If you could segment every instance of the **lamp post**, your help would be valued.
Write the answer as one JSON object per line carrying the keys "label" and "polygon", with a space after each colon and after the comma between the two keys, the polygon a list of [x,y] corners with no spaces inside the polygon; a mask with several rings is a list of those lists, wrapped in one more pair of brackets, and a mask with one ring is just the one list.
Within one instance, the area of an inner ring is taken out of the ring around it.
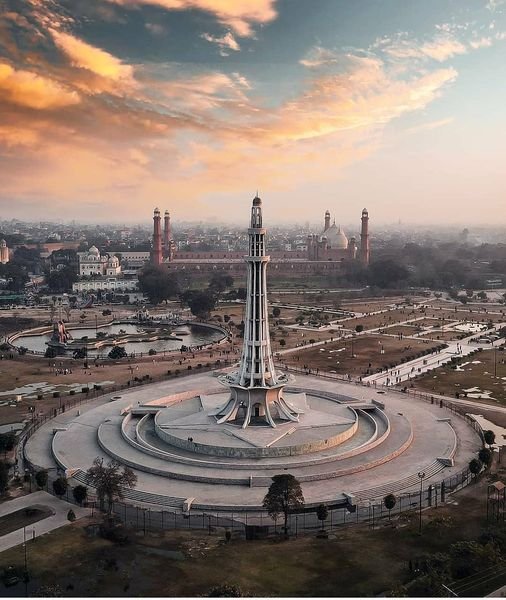
{"label": "lamp post", "polygon": [[494,378],[497,378],[497,347],[495,344],[494,349]]}
{"label": "lamp post", "polygon": [[419,471],[421,472],[418,472],[418,476],[420,479],[420,487],[419,508],[419,533],[421,536],[422,530],[422,504],[423,484],[423,480],[427,474],[423,471]]}

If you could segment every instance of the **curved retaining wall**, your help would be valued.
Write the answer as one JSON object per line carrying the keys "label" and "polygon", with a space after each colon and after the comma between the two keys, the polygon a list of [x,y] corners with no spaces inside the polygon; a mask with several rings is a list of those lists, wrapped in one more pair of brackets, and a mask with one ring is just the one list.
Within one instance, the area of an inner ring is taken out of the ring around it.
{"label": "curved retaining wall", "polygon": [[[131,418],[123,422],[121,428],[122,436],[126,442],[148,454],[166,460],[189,465],[225,469],[248,469],[255,470],[266,469],[270,470],[283,469],[287,467],[287,463],[271,463],[263,466],[257,463],[240,463],[220,462],[197,458],[185,457],[160,449],[147,442],[142,435],[141,428],[151,415],[146,415],[139,420],[136,426],[136,441],[126,431],[126,427]],[[385,415],[378,415],[386,420],[387,425],[385,431],[378,439],[377,435],[378,429],[377,422],[368,414],[364,412],[363,417],[373,422],[374,431],[370,438],[361,445],[342,453],[318,458],[314,456],[308,460],[288,463],[290,468],[296,468],[312,466],[323,464],[355,456],[375,447],[381,443],[388,437],[390,430],[389,422]]]}
{"label": "curved retaining wall", "polygon": [[105,442],[105,436],[104,431],[106,423],[102,423],[98,428],[97,433],[97,441],[100,448],[117,461],[130,467],[135,469],[170,478],[203,483],[225,484],[232,485],[248,485],[249,487],[250,482],[249,478],[223,478],[217,477],[213,478],[191,474],[177,473],[172,471],[160,469],[156,467],[143,465],[119,455],[110,449]]}
{"label": "curved retaining wall", "polygon": [[[162,469],[152,466],[140,464],[130,459],[126,459],[110,448],[106,441],[108,436],[104,432],[108,423],[102,423],[97,430],[97,438],[98,444],[102,450],[120,462],[136,469],[170,478],[204,483],[268,487],[272,481],[270,476],[255,476],[226,478],[175,472],[170,470],[170,464],[167,469]],[[302,482],[316,481],[336,478],[368,470],[389,461],[403,453],[411,444],[413,440],[413,433],[410,425],[408,438],[396,449],[377,459],[363,464],[312,475],[297,475],[298,480]],[[130,440],[131,445],[139,449],[143,449],[136,441]]]}
{"label": "curved retaining wall", "polygon": [[271,458],[293,456],[317,452],[328,449],[343,443],[352,437],[356,432],[358,428],[358,420],[356,412],[349,407],[354,414],[355,418],[353,425],[336,435],[323,440],[289,446],[273,447],[229,447],[204,444],[199,442],[192,442],[187,440],[170,434],[159,425],[158,420],[158,413],[155,417],[155,431],[158,437],[166,443],[190,452],[207,455],[231,458]]}

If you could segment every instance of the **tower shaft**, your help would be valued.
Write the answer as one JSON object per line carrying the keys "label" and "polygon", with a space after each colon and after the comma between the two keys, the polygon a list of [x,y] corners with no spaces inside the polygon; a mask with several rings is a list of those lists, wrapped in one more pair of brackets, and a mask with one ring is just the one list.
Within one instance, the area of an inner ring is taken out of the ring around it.
{"label": "tower shaft", "polygon": [[370,254],[369,225],[369,218],[367,209],[362,210],[361,225],[361,238],[360,255],[360,259],[361,263],[365,266],[369,265],[370,258]]}
{"label": "tower shaft", "polygon": [[255,197],[253,201],[250,226],[248,230],[249,242],[249,255],[245,258],[247,265],[247,286],[246,307],[244,323],[244,341],[239,371],[220,377],[221,383],[228,386],[231,392],[229,400],[213,413],[219,423],[233,422],[245,428],[252,424],[268,424],[272,427],[276,427],[276,419],[283,421],[299,421],[299,412],[287,403],[282,396],[283,388],[287,381],[286,375],[275,371],[270,341],[267,294],[266,269],[270,259],[265,252],[265,231],[262,222],[261,198]]}
{"label": "tower shaft", "polygon": [[268,317],[266,276],[266,267],[271,257],[265,255],[265,230],[262,226],[262,217],[261,206],[252,206],[251,226],[248,231],[249,239],[249,255],[246,259],[247,265],[247,293],[243,351],[242,355],[239,385],[250,387],[276,383],[276,379],[271,350]]}
{"label": "tower shaft", "polygon": [[162,242],[161,221],[160,212],[157,207],[154,212],[153,221],[153,245],[151,255],[151,263],[156,266],[161,265],[163,260],[162,251]]}

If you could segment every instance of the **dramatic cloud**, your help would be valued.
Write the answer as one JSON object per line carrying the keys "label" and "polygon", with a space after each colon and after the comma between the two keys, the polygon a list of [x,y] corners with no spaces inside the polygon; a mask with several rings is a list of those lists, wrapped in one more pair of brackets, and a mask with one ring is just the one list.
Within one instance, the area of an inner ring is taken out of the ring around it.
{"label": "dramatic cloud", "polygon": [[0,62],[0,100],[37,110],[55,109],[79,103],[80,99],[78,93],[69,89],[50,79],[26,70],[17,70],[8,64]]}
{"label": "dramatic cloud", "polygon": [[155,5],[170,10],[184,10],[197,9],[214,15],[219,22],[233,30],[238,36],[249,36],[253,35],[252,25],[262,25],[270,22],[276,18],[275,0],[108,0],[112,2],[125,6]]}
{"label": "dramatic cloud", "polygon": [[115,81],[130,81],[133,76],[133,69],[130,65],[126,65],[120,60],[104,50],[95,47],[67,33],[51,29],[50,31],[55,43],[68,57],[74,66],[88,70],[101,77]]}

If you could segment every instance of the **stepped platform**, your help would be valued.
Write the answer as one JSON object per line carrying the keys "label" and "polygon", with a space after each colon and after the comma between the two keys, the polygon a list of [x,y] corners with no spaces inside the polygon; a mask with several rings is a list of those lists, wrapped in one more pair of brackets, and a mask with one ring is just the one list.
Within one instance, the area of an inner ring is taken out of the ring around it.
{"label": "stepped platform", "polygon": [[[45,425],[27,442],[26,452],[29,459],[45,468],[55,464],[69,470],[76,481],[84,482],[86,471],[97,456],[107,460],[113,458],[131,467],[138,476],[136,490],[125,490],[125,500],[134,503],[145,503],[180,510],[189,498],[194,498],[192,507],[201,510],[258,511],[273,474],[290,472],[300,479],[307,505],[326,501],[335,505],[345,500],[344,494],[353,494],[359,502],[378,499],[391,492],[397,494],[416,489],[419,484],[417,471],[426,471],[425,485],[435,483],[464,468],[480,446],[479,436],[464,420],[437,407],[389,391],[381,396],[382,409],[372,403],[376,393],[369,388],[305,377],[297,389],[290,388],[294,394],[305,394],[308,407],[329,417],[341,419],[340,427],[356,426],[355,433],[343,442],[319,451],[283,456],[250,457],[239,454],[231,456],[210,454],[167,443],[156,430],[156,417],[162,413],[160,425],[174,425],[170,420],[190,419],[192,414],[204,412],[210,396],[219,392],[211,387],[214,380],[211,374],[203,374],[153,385],[130,391],[111,401],[98,400],[81,410],[82,414],[70,411]],[[184,386],[194,392],[178,403],[177,413],[164,412],[173,397],[184,393]],[[237,435],[225,434],[239,448],[256,448],[247,437],[241,440]],[[294,433],[283,435],[282,428],[270,429],[275,446]],[[158,410],[138,410],[152,401]],[[41,464],[40,457],[46,455],[47,459]],[[241,437],[245,430],[236,428]]]}

